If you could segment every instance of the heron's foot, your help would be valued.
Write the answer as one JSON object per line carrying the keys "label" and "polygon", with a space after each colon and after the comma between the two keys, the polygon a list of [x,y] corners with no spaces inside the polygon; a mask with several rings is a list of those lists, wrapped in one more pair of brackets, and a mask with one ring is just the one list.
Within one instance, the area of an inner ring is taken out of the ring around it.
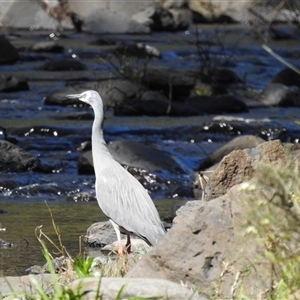
{"label": "heron's foot", "polygon": [[126,244],[126,248],[122,248],[124,247],[121,245],[119,245],[118,250],[118,256],[119,258],[123,258],[125,255],[129,255],[131,252],[131,245],[127,246]]}

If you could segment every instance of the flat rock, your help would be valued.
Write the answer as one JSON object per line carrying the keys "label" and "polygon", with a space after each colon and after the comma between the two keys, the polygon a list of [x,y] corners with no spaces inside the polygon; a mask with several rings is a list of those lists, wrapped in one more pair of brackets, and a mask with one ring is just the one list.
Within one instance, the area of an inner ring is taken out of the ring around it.
{"label": "flat rock", "polygon": [[1,295],[14,295],[15,298],[18,293],[22,295],[26,294],[29,295],[36,295],[37,291],[36,287],[38,286],[42,288],[45,293],[53,292],[53,277],[49,274],[41,274],[43,275],[17,276],[19,277],[8,276],[4,277],[0,277],[0,287]]}
{"label": "flat rock", "polygon": [[89,278],[79,279],[71,283],[70,288],[76,293],[80,292],[83,296],[80,298],[83,300],[90,300],[98,298],[100,293],[102,300],[111,300],[119,298],[124,299],[138,298],[141,299],[163,299],[176,300],[180,299],[203,300],[207,300],[207,298],[199,295],[199,294],[184,287],[178,283],[175,283],[168,280],[154,279],[128,278],[106,278],[104,277],[100,279],[96,277],[97,278]]}

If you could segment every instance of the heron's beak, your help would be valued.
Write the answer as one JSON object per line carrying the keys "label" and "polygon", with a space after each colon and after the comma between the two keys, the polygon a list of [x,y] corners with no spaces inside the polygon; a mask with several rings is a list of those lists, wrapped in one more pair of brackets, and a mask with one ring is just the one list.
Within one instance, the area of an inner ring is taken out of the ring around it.
{"label": "heron's beak", "polygon": [[71,95],[66,95],[65,98],[72,99],[76,99],[80,100],[80,96],[81,98],[82,94],[69,94]]}

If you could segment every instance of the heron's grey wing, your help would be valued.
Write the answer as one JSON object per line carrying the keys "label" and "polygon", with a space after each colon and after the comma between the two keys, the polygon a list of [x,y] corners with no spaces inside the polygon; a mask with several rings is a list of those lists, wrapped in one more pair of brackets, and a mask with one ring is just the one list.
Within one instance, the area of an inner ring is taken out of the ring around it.
{"label": "heron's grey wing", "polygon": [[151,244],[155,244],[158,239],[165,233],[157,211],[152,200],[147,192],[137,179],[135,178],[122,167],[118,164],[113,164],[113,165],[102,170],[101,175],[97,173],[96,190],[97,200],[103,212],[117,224],[128,231],[133,233],[138,236],[146,238]]}

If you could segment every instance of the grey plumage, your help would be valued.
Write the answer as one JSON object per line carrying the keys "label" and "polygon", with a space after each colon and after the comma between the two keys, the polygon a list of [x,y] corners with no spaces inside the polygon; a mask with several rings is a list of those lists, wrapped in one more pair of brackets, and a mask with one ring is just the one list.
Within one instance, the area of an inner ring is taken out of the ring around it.
{"label": "grey plumage", "polygon": [[[95,91],[90,90],[80,94],[66,96],[69,98],[76,98],[91,105],[95,115],[92,130],[92,150],[94,167],[96,178],[95,184],[97,201],[104,214],[109,217],[116,231],[120,247],[120,236],[119,231],[127,234],[127,246],[130,253],[130,233],[144,239],[149,245],[153,245],[166,233],[161,222],[157,211],[152,200],[147,192],[137,179],[125,170],[118,162],[114,160],[107,147],[104,139],[102,126],[104,114],[103,111],[103,103],[99,94]],[[119,255],[121,256],[120,249],[119,247]]]}

